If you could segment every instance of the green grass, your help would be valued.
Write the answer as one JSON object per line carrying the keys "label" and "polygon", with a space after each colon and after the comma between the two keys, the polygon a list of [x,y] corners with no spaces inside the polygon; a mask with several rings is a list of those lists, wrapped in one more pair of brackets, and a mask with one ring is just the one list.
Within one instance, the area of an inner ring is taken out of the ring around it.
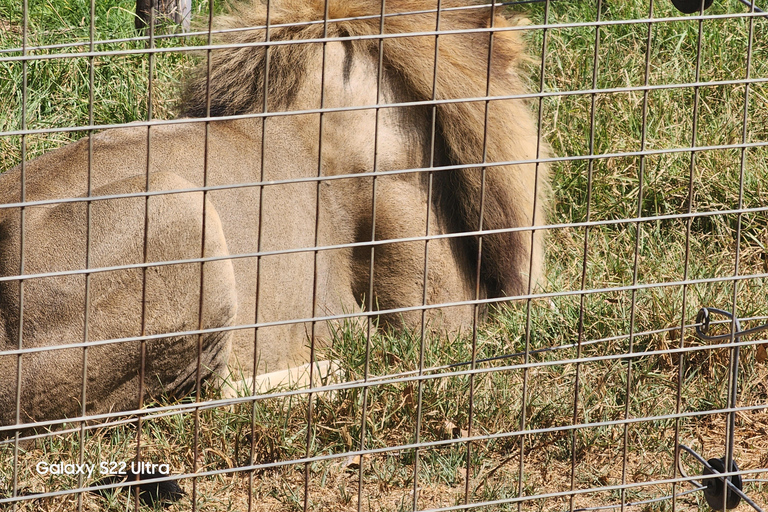
{"label": "green grass", "polygon": [[[89,106],[91,89],[93,96],[93,125],[115,124],[147,119],[150,64],[148,55],[134,54],[101,56],[91,59],[75,55],[89,51],[90,7],[87,1],[64,0],[55,2],[30,2],[27,30],[27,46],[32,47],[87,43],[83,45],[30,51],[30,55],[70,54],[74,57],[27,61],[26,67],[21,61],[5,61],[0,63],[0,131],[22,130],[22,83],[26,70],[26,128],[30,130],[90,125]],[[172,52],[154,55],[152,69],[152,117],[161,119],[171,117],[176,95],[176,88],[181,71],[191,60],[189,54]],[[97,2],[94,23],[94,40],[135,39],[134,18],[135,1],[121,1]],[[0,4],[0,48],[17,49],[22,48],[24,29],[21,2],[4,0]],[[84,136],[88,132],[74,132],[27,136],[27,157],[30,158]],[[17,163],[21,157],[20,137],[1,137],[0,142],[0,169],[6,169]],[[95,51],[118,51],[145,50],[145,41],[129,41],[97,45]],[[183,39],[156,39],[155,47],[170,47],[184,44]],[[6,51],[0,58],[18,56],[21,52]]]}
{"label": "green grass", "polygon": [[[500,308],[478,335],[478,359],[531,349],[572,346],[529,356],[542,365],[526,370],[517,367],[475,376],[449,375],[425,381],[375,385],[367,389],[365,433],[361,428],[364,392],[359,388],[315,395],[307,449],[307,396],[264,400],[252,404],[200,412],[197,467],[212,470],[235,468],[252,462],[258,464],[357,450],[363,437],[367,449],[414,443],[419,393],[422,397],[421,442],[444,441],[470,433],[480,435],[552,428],[625,419],[659,417],[676,412],[678,387],[682,412],[705,412],[724,407],[729,355],[725,349],[709,350],[687,328],[681,341],[679,325],[692,322],[700,306],[733,307],[734,286],[730,281],[585,294],[554,297]],[[583,261],[587,261],[583,287],[593,290],[632,286],[637,251],[637,283],[650,285],[734,275],[737,243],[740,274],[763,276],[768,270],[768,215],[764,212],[656,219],[665,216],[764,207],[768,202],[768,148],[758,147],[743,151],[733,148],[697,152],[693,166],[690,152],[575,160],[553,164],[553,223],[652,218],[644,221],[551,230],[547,242],[547,293],[581,290]],[[699,87],[682,88],[546,97],[542,102],[543,133],[556,156],[597,155],[691,147],[696,104],[696,147],[768,141],[768,91],[762,82],[750,85],[744,134],[744,84]],[[525,436],[521,491],[530,496],[571,490],[571,465],[576,490],[621,484],[626,433],[626,482],[645,482],[672,477],[676,421],[657,419],[622,425],[600,425],[559,432],[536,432]],[[415,451],[407,448],[364,459],[363,510],[411,510],[414,467],[417,461],[421,508],[462,504],[467,476],[471,502],[518,497],[520,436],[508,435],[473,443],[469,454],[464,442]],[[91,62],[86,58],[31,61],[27,67],[27,128],[88,125]],[[93,62],[94,124],[111,124],[146,119],[150,61],[144,55],[97,57]],[[70,479],[43,480],[34,474],[34,464],[43,458],[77,460],[82,445],[85,460],[131,460],[135,453],[135,427],[122,426],[40,441],[21,454],[19,485],[27,491],[68,489],[77,482]],[[593,88],[595,27],[548,29],[544,91],[563,93]],[[640,87],[645,83],[648,24],[602,26],[595,84],[598,89]],[[695,82],[699,24],[683,17],[652,25],[647,83],[656,86]],[[699,81],[736,80],[747,77],[748,19],[709,20],[703,24]],[[145,459],[170,463],[175,474],[193,472],[195,416],[188,414],[144,421],[141,439]],[[88,41],[88,6],[81,0],[30,2],[29,45]],[[310,509],[356,510],[359,467],[344,457],[309,465]],[[304,465],[255,471],[252,490],[258,510],[303,510]],[[418,369],[419,336],[377,334],[371,340],[371,375],[391,375]],[[198,477],[197,504],[204,510],[246,510],[248,474]],[[764,409],[738,415],[736,451],[741,468],[766,468],[768,414]],[[172,118],[177,83],[192,56],[170,52],[154,58],[152,117]],[[722,456],[725,417],[705,414],[679,421],[680,439],[709,457]],[[343,325],[324,356],[342,360],[344,379],[361,379],[365,370],[365,332]],[[20,129],[22,64],[0,61],[0,131]],[[768,371],[751,347],[742,350],[740,405],[764,405],[768,399]],[[97,1],[96,39],[133,37],[132,2]],[[427,339],[424,365],[435,367],[471,359],[471,339]],[[739,282],[735,308],[741,316],[768,316],[764,276]],[[0,48],[19,47],[22,34],[19,1],[0,0]],[[595,2],[551,2],[549,23],[595,21]],[[768,24],[755,20],[749,76],[768,78]],[[648,354],[632,360],[631,381],[626,360],[606,360],[572,364],[580,331],[584,344],[579,354],[592,357],[694,346],[702,349],[688,354]],[[647,1],[604,2],[601,20],[646,19]],[[28,158],[81,137],[84,132],[27,137]],[[124,491],[108,499],[85,494],[84,510],[126,510],[130,499]],[[0,137],[0,171],[11,167],[21,158],[19,137]],[[604,491],[576,497],[576,507],[620,502],[620,493]],[[629,501],[665,495],[672,487],[649,485],[627,491]],[[528,510],[568,510],[568,498],[530,500]],[[42,510],[71,510],[77,497],[42,499]],[[708,13],[745,12],[739,2],[720,1]],[[670,2],[654,2],[654,17],[676,17]],[[533,54],[539,58],[544,34],[538,30],[527,35]],[[523,7],[533,24],[543,23],[544,6]],[[701,495],[691,495],[677,503],[689,510],[704,505]],[[748,493],[765,504],[768,488],[750,484]],[[103,49],[144,49],[144,42],[104,45]],[[521,357],[478,365],[484,368],[522,363]],[[530,66],[532,88],[539,88],[540,66]],[[12,467],[0,464],[0,482],[10,482]],[[644,506],[645,510],[670,510],[669,502]],[[9,448],[0,446],[0,461],[12,460]],[[82,48],[40,51],[35,54],[86,51]],[[189,510],[188,498],[169,510]],[[517,510],[516,504],[482,510]],[[470,389],[474,392],[471,426],[469,415]],[[573,394],[579,377],[576,412]],[[632,347],[627,336],[634,323]],[[174,39],[157,45],[182,44]],[[643,108],[647,118],[643,141]],[[192,481],[181,483],[191,493]]]}

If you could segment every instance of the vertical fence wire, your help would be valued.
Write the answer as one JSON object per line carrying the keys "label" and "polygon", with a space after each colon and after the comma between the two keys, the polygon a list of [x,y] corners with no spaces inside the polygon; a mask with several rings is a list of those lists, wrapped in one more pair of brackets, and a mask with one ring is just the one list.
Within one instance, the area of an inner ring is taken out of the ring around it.
{"label": "vertical fence wire", "polygon": [[[85,298],[83,306],[84,313],[83,328],[83,342],[82,367],[81,412],[81,417],[87,417],[88,350],[90,313],[91,305],[90,297],[91,285],[91,274],[85,274]],[[91,55],[88,59],[88,125],[94,125],[94,108],[95,57]],[[85,269],[91,268],[92,202],[86,202],[86,242]],[[93,130],[88,130],[87,195],[92,196],[93,152]],[[95,45],[95,0],[91,0],[90,4],[89,29],[89,51],[93,54]],[[80,443],[78,459],[80,464],[85,464],[85,421],[80,423]],[[83,496],[81,492],[78,496],[78,512],[83,512]],[[84,474],[79,474],[78,479],[78,487],[84,487]]]}
{"label": "vertical fence wire", "polygon": [[[19,301],[18,312],[19,318],[17,334],[17,346],[19,351],[23,350],[24,314],[24,286],[25,282],[22,277],[25,273],[25,243],[26,211],[24,207],[26,200],[26,193],[27,139],[26,135],[22,133],[20,143],[21,147],[20,180],[20,201],[22,205],[19,210],[20,220],[20,230],[19,237],[20,241],[19,280]],[[15,425],[21,424],[22,364],[22,352],[16,358],[15,414]],[[28,64],[26,60],[22,61],[21,121],[21,130],[26,132],[27,124],[26,113],[27,97]],[[18,459],[19,455],[20,430],[14,432],[12,497],[17,497],[19,492],[18,484],[19,472]],[[23,0],[22,9],[23,22],[22,31],[22,55],[26,57],[28,42],[28,15],[29,11],[28,0]],[[15,502],[12,506],[15,512],[18,506]]]}
{"label": "vertical fence wire", "polygon": [[[372,243],[376,240],[377,187],[378,182],[376,174],[379,169],[379,145],[381,108],[379,106],[382,101],[382,84],[384,69],[384,40],[382,36],[378,41],[377,51],[376,92],[373,151],[373,174],[371,188],[371,222],[370,239]],[[365,357],[363,373],[363,381],[368,382],[370,377],[372,336],[374,328],[373,317],[368,316],[366,320],[365,337]],[[362,454],[365,450],[366,444],[369,391],[369,387],[365,386],[362,390],[362,404],[359,439],[358,449]],[[367,311],[373,311],[375,306],[374,297],[375,245],[371,245],[369,254],[367,298],[366,307]],[[361,455],[359,459],[357,494],[357,511],[362,512],[364,482],[366,465],[365,457]],[[378,35],[383,36],[386,8],[386,0],[381,0],[381,5]]]}
{"label": "vertical fence wire", "polygon": [[[155,59],[155,55],[152,51],[155,46],[155,9],[149,8],[148,40],[146,45],[150,51],[147,56],[148,81],[147,86],[147,112],[146,117],[148,124],[153,118],[153,79]],[[141,339],[139,346],[139,354],[140,360],[137,399],[137,409],[143,409],[145,397],[147,344],[147,339]],[[144,199],[142,255],[142,261],[145,265],[149,263],[149,259],[150,201],[149,194]],[[147,316],[148,298],[147,274],[148,266],[141,269],[142,276],[141,295],[141,336],[146,337],[148,320]],[[149,193],[151,189],[152,143],[152,125],[146,125],[146,159],[144,191]],[[139,413],[136,418],[136,448],[134,460],[138,465],[142,460],[142,441],[143,417]],[[140,488],[137,486],[132,489],[134,510],[138,512],[140,505]],[[138,476],[133,477],[138,481]]]}
{"label": "vertical fence wire", "polygon": [[[425,237],[429,237],[432,219],[431,206],[433,199],[434,175],[433,170],[436,166],[437,139],[437,105],[433,105],[430,110],[430,131],[427,196],[426,205]],[[417,383],[416,416],[414,439],[414,443],[417,447],[414,451],[413,470],[412,509],[415,512],[418,508],[420,450],[418,446],[421,440],[423,416],[423,401],[424,381],[419,379]],[[434,102],[437,98],[439,49],[442,6],[442,0],[437,0],[435,19],[434,54],[431,89],[431,98]],[[421,310],[420,328],[418,372],[420,376],[424,373],[425,366],[426,334],[426,308]],[[430,239],[426,239],[424,243],[424,256],[422,290],[422,306],[426,306],[428,302],[429,256]]]}
{"label": "vertical fence wire", "polygon": [[[547,28],[549,22],[551,1],[545,0],[543,19],[540,72],[538,92],[543,95],[546,87],[546,72],[549,32]],[[520,395],[521,401],[519,428],[521,432],[526,431],[529,377],[529,369],[525,367],[523,371]],[[519,438],[518,456],[519,460],[517,478],[517,497],[522,499],[524,491],[525,459],[526,451],[526,436],[522,434]],[[526,302],[525,337],[523,355],[523,362],[526,366],[530,360],[532,319],[532,299],[528,298]],[[542,142],[544,138],[544,99],[541,95],[538,99],[537,112],[537,137],[536,160],[540,159],[542,155]],[[540,180],[541,166],[538,161],[535,165],[535,174],[534,201],[532,207],[532,228],[537,225],[537,206],[538,191],[545,186]],[[535,283],[533,282],[534,252],[536,231],[532,229],[530,237],[531,249],[529,263],[529,275],[527,287],[527,294],[531,295]],[[519,502],[517,508],[518,512],[522,512],[523,503]]]}
{"label": "vertical fence wire", "polygon": [[[264,39],[267,44],[264,49],[265,68],[262,89],[262,112],[267,115],[268,109],[269,88],[271,65],[271,48],[268,43],[270,39],[270,28],[272,0],[267,0]],[[260,295],[262,260],[261,256],[257,256],[255,274],[256,278],[254,294],[254,323],[258,323],[259,315]],[[264,183],[264,176],[266,144],[266,128],[269,117],[265,115],[261,118],[260,129],[261,133],[260,150],[260,182]],[[260,185],[258,189],[258,221],[257,252],[261,253],[263,236],[263,216],[264,186]],[[259,330],[257,326],[253,331],[253,349],[252,374],[257,375],[259,363],[258,357],[259,349]],[[254,486],[255,472],[251,470],[248,474],[248,512],[254,511]],[[256,444],[255,435],[250,435],[248,464],[253,466],[255,462]],[[250,424],[251,432],[256,432],[256,415],[258,402],[254,400],[250,408]],[[253,379],[250,391],[245,385],[245,392],[255,396],[257,392],[255,379]]]}
{"label": "vertical fence wire", "polygon": [[[481,304],[475,304],[473,308],[470,370],[475,370],[477,361],[478,335],[478,327]],[[481,266],[483,255],[483,237],[481,233],[477,240],[478,246],[476,256],[474,297],[477,302],[481,299]],[[467,436],[471,438],[472,434],[475,406],[475,375],[473,371],[469,376],[469,400],[467,418]],[[468,504],[470,500],[470,483],[472,476],[472,441],[466,441],[466,455],[464,504]],[[477,231],[482,233],[486,199],[486,173],[487,169],[484,165],[480,170],[481,175],[478,223]],[[486,59],[485,96],[490,97],[491,70],[494,44],[494,33],[491,29],[488,35],[488,50]],[[485,100],[484,105],[484,125],[482,143],[481,163],[486,165],[488,158],[488,129],[490,100]],[[496,2],[493,0],[490,8],[489,21],[490,29],[494,28],[496,12]],[[530,250],[533,251],[533,244]]]}
{"label": "vertical fence wire", "polygon": [[[197,335],[195,382],[195,402],[200,402],[202,397],[202,381],[204,376],[202,372],[203,346],[203,334]],[[199,277],[200,281],[199,292],[197,330],[204,330],[204,309],[215,305],[205,303],[205,274],[206,262],[202,261],[200,265]],[[204,190],[202,195],[201,220],[201,237],[200,256],[201,260],[206,257],[206,246],[208,225],[207,216],[208,190]],[[204,126],[203,157],[203,187],[207,188],[209,183],[210,121],[205,121]],[[200,458],[200,408],[194,408],[193,459],[193,473],[197,473],[197,468]],[[211,100],[210,87],[212,72],[211,51],[210,47],[205,53],[206,79],[205,108],[207,118],[211,116]],[[207,46],[211,46],[212,40],[214,0],[209,0],[208,9],[208,27]],[[193,512],[197,511],[198,501],[198,479],[193,477],[191,499]]]}
{"label": "vertical fence wire", "polygon": [[[308,371],[310,389],[314,387],[316,354],[317,322],[314,318],[318,315],[318,309],[317,298],[319,293],[318,284],[318,259],[319,253],[317,249],[320,245],[321,188],[321,179],[325,170],[323,164],[324,137],[325,119],[323,109],[326,103],[326,79],[328,26],[330,20],[329,9],[331,0],[324,0],[322,48],[320,87],[320,108],[318,132],[317,169],[317,180],[315,188],[314,237],[312,298],[312,316],[310,340],[309,367]],[[315,442],[313,419],[314,403],[318,396],[310,391],[307,395],[307,422],[306,445],[306,458],[310,458]],[[305,462],[304,467],[304,487],[303,508],[304,512],[309,511],[310,493],[310,462]]]}
{"label": "vertical fence wire", "polygon": [[[747,149],[743,148],[740,153],[738,202],[734,253],[734,277],[738,276],[741,253],[742,228],[744,195],[744,178],[746,154]],[[732,409],[736,407],[738,393],[739,355],[740,349],[737,345],[730,349],[730,363],[728,377],[727,408]],[[730,462],[734,457],[734,445],[736,425],[736,412],[728,412],[725,430],[724,456],[726,472],[732,470]],[[737,338],[737,327],[739,323],[737,319],[739,281],[733,280],[731,334],[730,343],[735,345]],[[750,86],[748,82],[744,83],[744,102],[742,132],[742,142],[746,143]],[[753,18],[749,19],[749,32],[747,46],[747,55],[745,80],[749,80],[752,56]],[[723,493],[722,500],[722,510],[727,508],[728,493]],[[754,14],[754,4],[749,9]]]}
{"label": "vertical fence wire", "polygon": [[[692,127],[690,149],[691,147],[688,182],[687,213],[692,214],[694,210],[694,181],[696,165],[696,157],[697,135],[699,115],[700,87],[694,86],[694,95],[692,113]],[[685,372],[685,355],[681,352],[678,364],[678,370],[676,394],[676,413],[681,414],[683,405],[683,384]],[[683,282],[687,280],[690,268],[691,238],[691,233],[693,218],[689,216],[686,220],[684,265]],[[682,299],[680,317],[680,349],[685,348],[686,313],[688,293],[688,287],[685,283],[682,287]],[[694,81],[698,82],[701,75],[701,54],[703,38],[704,20],[700,19],[698,23],[696,60]],[[679,484],[675,481],[672,485],[672,512],[676,511],[678,507],[677,495]],[[675,423],[675,446],[679,445],[681,441],[681,418],[676,418]],[[680,454],[676,449],[675,454],[675,462],[672,473],[673,478],[679,477],[678,471]],[[701,14],[705,8],[703,0],[700,9]]]}
{"label": "vertical fence wire", "polygon": [[[591,157],[595,156],[596,103],[598,94],[593,92],[590,96],[590,110],[588,155]],[[576,362],[573,390],[573,409],[572,424],[576,426],[579,422],[579,394],[581,390],[581,381],[582,363]],[[579,448],[578,430],[574,428],[571,432],[571,448],[570,489],[573,493],[576,489],[577,452]],[[585,333],[585,308],[586,294],[580,294],[577,351],[576,360],[581,360]],[[595,25],[593,62],[591,86],[593,90],[597,89],[600,54],[600,25]],[[581,291],[586,290],[587,278],[590,227],[585,225],[582,258],[582,266],[580,286]],[[589,157],[587,173],[586,210],[586,223],[590,222],[591,218],[593,185],[594,159]],[[600,23],[602,12],[602,0],[596,0],[596,21]],[[569,498],[570,512],[574,512],[575,504],[575,492]]]}
{"label": "vertical fence wire", "polygon": [[[264,49],[265,68],[262,89],[262,112],[266,115],[269,110],[268,103],[269,95],[271,47],[267,44]],[[265,175],[266,129],[269,117],[265,115],[261,118],[260,128],[261,132],[260,151],[260,182],[263,183]],[[262,247],[264,218],[263,217],[264,185],[259,185],[258,190],[258,229],[257,252],[261,253]],[[256,259],[256,271],[254,315],[254,323],[258,323],[259,314],[262,259],[259,255]],[[252,374],[257,375],[259,362],[258,356],[259,352],[259,330],[257,326],[253,331],[253,345],[254,349],[252,365]],[[251,470],[248,474],[248,512],[254,510],[254,486],[255,472]],[[266,44],[270,41],[270,28],[272,0],[267,0],[266,7],[266,25],[264,33],[264,40]],[[251,432],[256,432],[256,415],[258,402],[254,400],[251,405],[250,411],[250,424]],[[256,440],[255,436],[251,435],[249,446],[249,465],[255,465]],[[257,394],[256,379],[252,379],[252,389],[246,391],[255,396]]]}
{"label": "vertical fence wire", "polygon": [[[639,220],[635,225],[635,239],[632,272],[632,287],[638,283],[638,271],[643,224]],[[633,288],[631,294],[628,348],[628,353],[634,353],[635,349],[636,310],[637,290]],[[637,218],[642,218],[646,157],[642,153],[639,158],[638,181]],[[653,24],[649,23],[647,27],[647,37],[645,51],[644,86],[648,87],[650,78]],[[629,451],[629,424],[625,424],[623,429],[621,483],[626,486],[627,480],[627,467]],[[633,360],[627,359],[627,381],[625,391],[625,398],[624,419],[630,419],[632,412],[630,407],[633,375]],[[644,153],[646,146],[649,94],[649,90],[643,92],[640,152]],[[624,487],[621,491],[621,512],[625,511],[627,502],[626,490]],[[649,0],[648,19],[654,19],[654,1]]]}

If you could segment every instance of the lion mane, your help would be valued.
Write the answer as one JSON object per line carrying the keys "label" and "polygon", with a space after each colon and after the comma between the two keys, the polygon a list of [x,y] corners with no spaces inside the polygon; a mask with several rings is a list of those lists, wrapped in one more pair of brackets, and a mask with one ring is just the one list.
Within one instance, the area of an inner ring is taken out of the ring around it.
{"label": "lion mane", "polygon": [[[201,64],[185,84],[181,112],[186,117],[228,116],[264,112],[264,89],[268,71],[267,93],[269,113],[291,108],[297,86],[305,79],[306,63],[311,60],[310,44],[263,45],[267,41],[276,42],[346,38],[355,52],[379,55],[379,34],[405,36],[384,38],[382,45],[384,69],[402,79],[406,86],[404,102],[447,101],[436,105],[436,146],[443,149],[447,159],[438,165],[459,167],[440,182],[454,212],[456,231],[503,231],[483,236],[481,272],[490,296],[527,294],[542,272],[541,238],[522,228],[544,224],[548,192],[547,167],[537,164],[533,173],[526,166],[494,165],[482,169],[468,166],[481,163],[525,163],[547,157],[547,149],[529,123],[530,115],[525,101],[484,101],[471,98],[527,96],[521,65],[528,61],[520,31],[507,29],[521,24],[521,18],[506,19],[485,7],[468,8],[465,2],[442,2],[438,22],[436,0],[387,0],[382,25],[380,0],[328,0],[326,9],[326,1],[283,0],[267,6],[257,2],[234,4],[232,14],[216,18],[217,39],[227,49],[210,53],[210,77],[207,63]],[[461,34],[459,38],[449,35],[435,36],[436,30]],[[467,240],[475,254],[477,238]],[[498,31],[471,32],[491,28],[503,29]],[[431,35],[404,37],[423,32]]]}

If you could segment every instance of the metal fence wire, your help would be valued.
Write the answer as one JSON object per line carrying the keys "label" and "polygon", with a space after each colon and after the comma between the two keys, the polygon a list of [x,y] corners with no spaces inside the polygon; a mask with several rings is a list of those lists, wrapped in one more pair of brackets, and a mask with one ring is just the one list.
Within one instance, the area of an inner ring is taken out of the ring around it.
{"label": "metal fence wire", "polygon": [[768,505],[768,300],[768,42],[764,6],[741,0],[524,1],[480,3],[461,0],[246,0],[236,3],[105,0],[0,1],[0,510],[351,510],[364,511],[543,510],[765,510]]}

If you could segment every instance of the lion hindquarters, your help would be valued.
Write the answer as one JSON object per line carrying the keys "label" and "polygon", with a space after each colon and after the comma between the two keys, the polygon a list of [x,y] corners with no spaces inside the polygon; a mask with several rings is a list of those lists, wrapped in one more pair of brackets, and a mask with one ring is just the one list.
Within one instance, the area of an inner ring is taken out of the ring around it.
{"label": "lion hindquarters", "polygon": [[[28,353],[21,355],[21,421],[51,419],[81,414],[84,364],[86,413],[130,409],[139,405],[139,382],[143,364],[145,397],[183,392],[196,384],[198,360],[203,377],[224,369],[230,350],[230,332],[218,332],[202,335],[202,348],[198,351],[198,335],[172,334],[228,326],[233,322],[237,305],[233,270],[230,260],[181,263],[168,262],[228,255],[219,217],[210,201],[204,205],[202,192],[116,198],[92,201],[89,233],[86,203],[68,203],[28,212],[25,227],[25,274],[84,269],[87,242],[90,238],[90,268],[97,270],[91,274],[88,293],[88,347]],[[35,347],[81,342],[86,332],[86,277],[79,274],[25,280],[22,346]],[[3,424],[14,423],[16,356],[3,357],[4,374],[0,397]],[[94,190],[93,197],[144,192],[146,176],[138,176]],[[156,173],[150,176],[150,191],[191,189],[195,186],[170,173]],[[159,335],[146,341],[142,357],[142,341],[128,339],[143,335]],[[15,343],[14,335],[7,335],[6,347]],[[144,271],[145,243],[147,267]]]}

